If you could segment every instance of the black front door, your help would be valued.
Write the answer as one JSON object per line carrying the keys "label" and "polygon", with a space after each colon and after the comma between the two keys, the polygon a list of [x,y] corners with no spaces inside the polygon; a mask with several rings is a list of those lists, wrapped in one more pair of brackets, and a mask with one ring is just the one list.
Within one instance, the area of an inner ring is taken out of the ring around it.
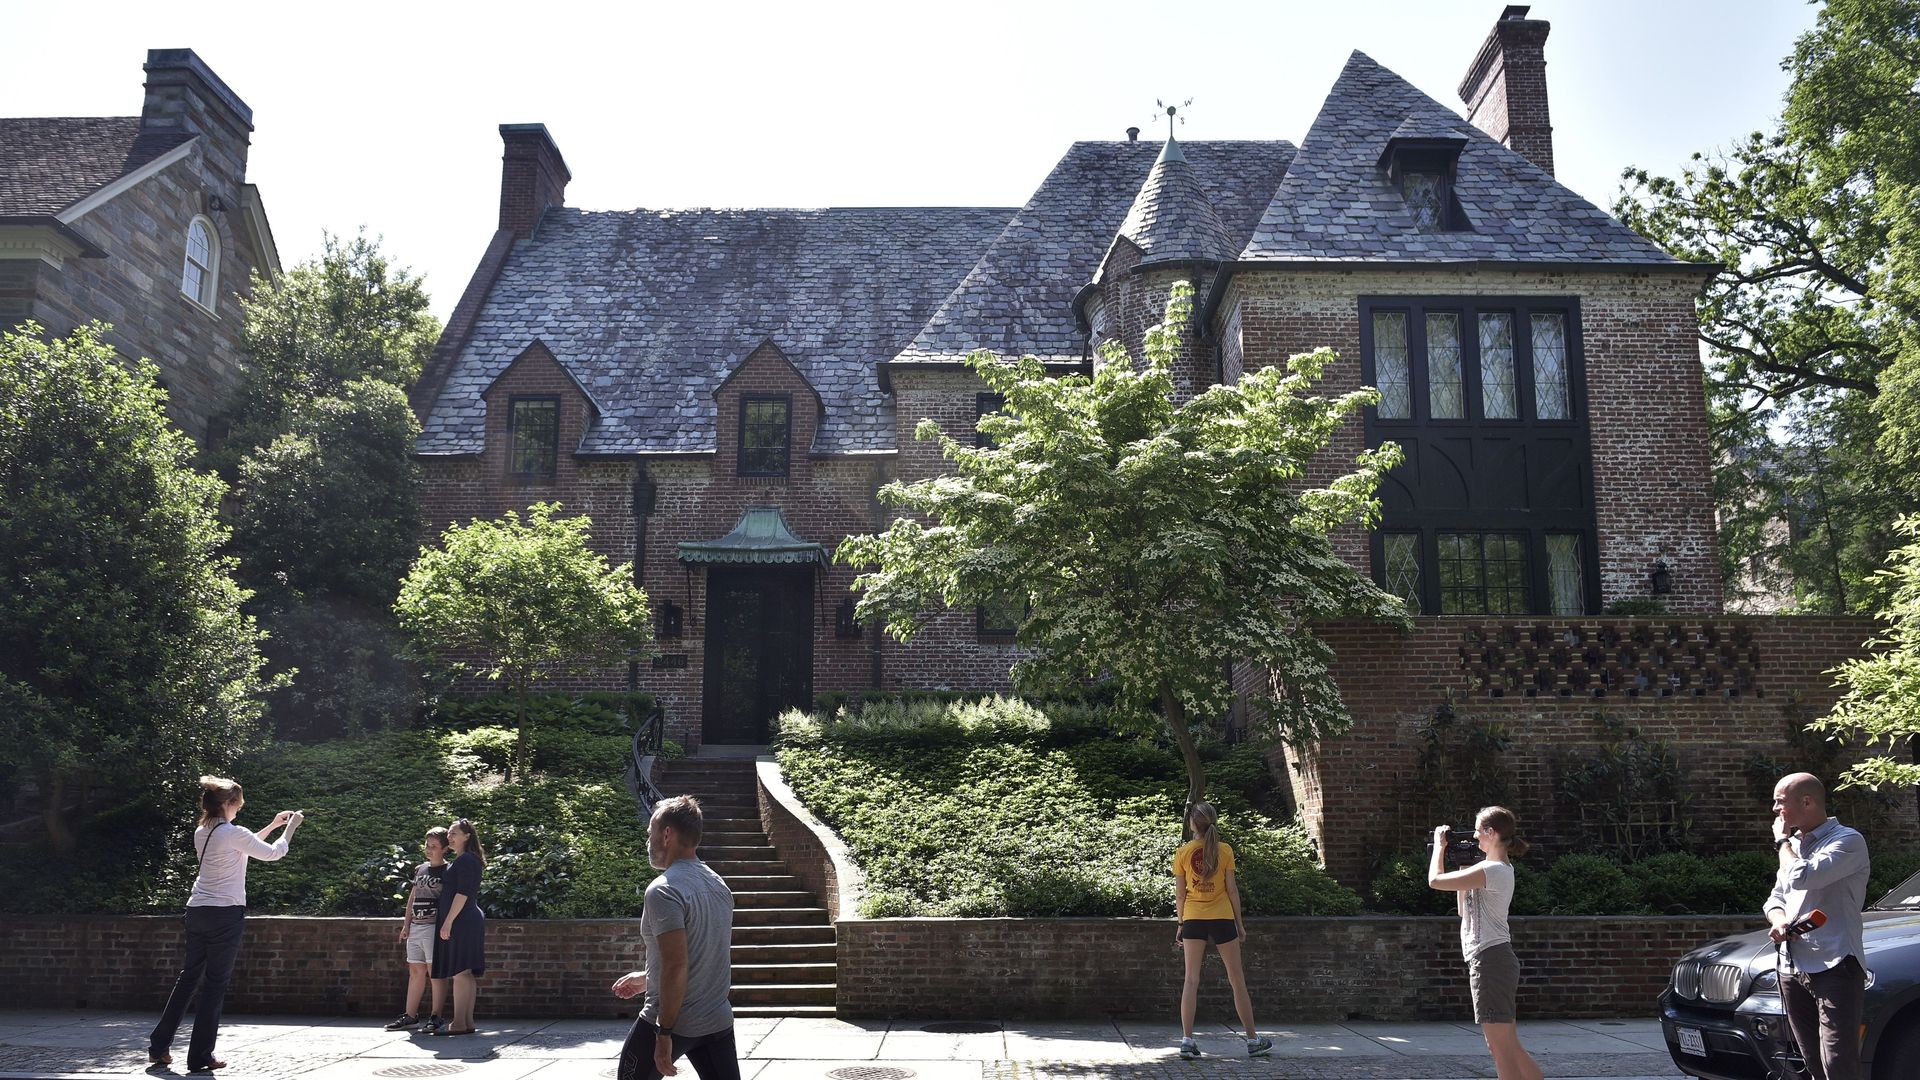
{"label": "black front door", "polygon": [[786,709],[811,707],[812,623],[812,569],[728,569],[715,567],[708,570],[705,642],[703,742],[726,744],[763,744],[769,741],[772,719]]}

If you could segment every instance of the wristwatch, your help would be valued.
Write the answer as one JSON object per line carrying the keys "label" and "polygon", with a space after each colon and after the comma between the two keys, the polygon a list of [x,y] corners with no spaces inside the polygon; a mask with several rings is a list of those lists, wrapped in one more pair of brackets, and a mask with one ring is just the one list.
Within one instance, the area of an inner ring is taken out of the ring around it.
{"label": "wristwatch", "polygon": [[1776,842],[1776,849],[1792,842],[1795,838],[1794,836],[1791,835],[1779,838]]}

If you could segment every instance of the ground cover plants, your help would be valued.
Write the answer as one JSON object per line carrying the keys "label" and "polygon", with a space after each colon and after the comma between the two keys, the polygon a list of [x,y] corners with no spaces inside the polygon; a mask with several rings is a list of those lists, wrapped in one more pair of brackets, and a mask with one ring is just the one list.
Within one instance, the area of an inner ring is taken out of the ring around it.
{"label": "ground cover plants", "polygon": [[[654,874],[646,861],[645,830],[623,780],[634,720],[653,708],[648,694],[536,695],[529,706],[535,717],[531,770],[507,784],[501,780],[514,746],[515,702],[500,698],[445,703],[417,727],[311,743],[278,742],[243,757],[232,769],[248,795],[241,823],[259,826],[279,809],[305,809],[307,817],[286,860],[253,866],[248,875],[249,908],[259,914],[396,915],[425,829],[462,814],[474,821],[490,856],[480,898],[485,911],[499,917],[638,917],[644,887]],[[77,825],[83,841],[78,856],[53,861],[40,843],[0,849],[0,874],[16,885],[0,896],[0,911],[170,913],[183,906],[195,869],[186,836],[193,816],[190,805],[169,816],[135,805],[98,814]]]}
{"label": "ground cover plants", "polygon": [[[839,833],[868,878],[862,916],[1172,916],[1171,858],[1181,839],[1179,821],[1188,783],[1184,760],[1153,715],[1086,703],[1037,703],[992,696],[980,700],[854,701],[812,714],[791,712],[782,717],[776,750],[783,773],[807,807]],[[1271,780],[1260,748],[1202,743],[1211,800],[1221,809],[1221,837],[1235,848],[1244,907],[1249,915],[1355,914],[1360,899],[1321,871],[1304,830],[1273,816]]]}

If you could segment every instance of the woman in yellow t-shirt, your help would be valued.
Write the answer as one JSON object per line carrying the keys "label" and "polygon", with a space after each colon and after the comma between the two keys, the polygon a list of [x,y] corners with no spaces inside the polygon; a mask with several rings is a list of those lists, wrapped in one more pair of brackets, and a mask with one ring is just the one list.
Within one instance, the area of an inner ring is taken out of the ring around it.
{"label": "woman in yellow t-shirt", "polygon": [[1191,839],[1177,850],[1173,860],[1178,928],[1175,936],[1184,949],[1185,973],[1181,1001],[1182,1038],[1180,1057],[1197,1058],[1201,1053],[1193,1037],[1200,975],[1207,944],[1212,943],[1219,952],[1227,972],[1238,1016],[1245,1029],[1249,1057],[1267,1056],[1272,1050],[1272,1039],[1258,1035],[1241,962],[1241,944],[1245,935],[1232,846],[1220,841],[1216,831],[1217,811],[1203,800],[1192,805],[1186,823]]}

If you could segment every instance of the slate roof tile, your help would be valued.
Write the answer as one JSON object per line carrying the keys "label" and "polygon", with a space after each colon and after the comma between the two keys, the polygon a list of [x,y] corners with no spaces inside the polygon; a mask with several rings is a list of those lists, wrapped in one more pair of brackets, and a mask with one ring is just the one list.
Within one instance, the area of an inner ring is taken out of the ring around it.
{"label": "slate roof tile", "polygon": [[[1241,253],[1241,260],[1588,262],[1598,264],[1679,264],[1674,258],[1559,183],[1525,157],[1505,147],[1364,54],[1356,51],[1335,83],[1252,238]],[[1417,230],[1398,190],[1390,186],[1377,163],[1389,137],[1427,137],[1449,132],[1465,138],[1453,189],[1474,231],[1436,233]]]}
{"label": "slate roof tile", "polygon": [[43,118],[0,118],[0,217],[48,217],[194,137],[189,132],[141,130],[141,117]]}

